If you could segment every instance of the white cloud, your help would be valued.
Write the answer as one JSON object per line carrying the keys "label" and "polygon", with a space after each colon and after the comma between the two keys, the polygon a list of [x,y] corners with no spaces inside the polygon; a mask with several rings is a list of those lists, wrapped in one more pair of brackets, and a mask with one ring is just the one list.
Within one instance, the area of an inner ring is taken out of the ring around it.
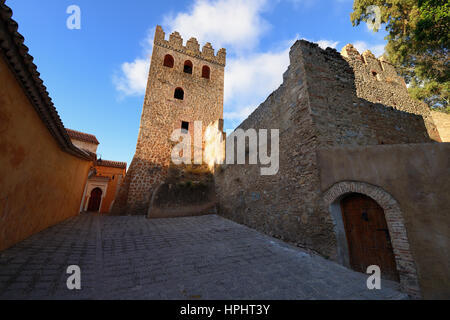
{"label": "white cloud", "polygon": [[[169,15],[164,18],[165,29],[169,34],[175,30],[180,32],[185,41],[194,36],[202,44],[207,41],[211,41],[216,49],[226,46],[229,52],[240,52],[244,50],[249,50],[256,46],[262,34],[268,29],[269,25],[261,16],[267,0],[218,0],[214,1],[196,0],[190,9],[186,12],[180,12],[174,16]],[[143,95],[145,92],[154,32],[154,28],[149,30],[147,38],[141,44],[144,54],[131,62],[126,62],[121,65],[120,70],[113,77],[113,82],[118,92],[123,96]]]}
{"label": "white cloud", "polygon": [[254,111],[255,108],[267,98],[267,96],[281,85],[283,73],[286,71],[289,64],[289,50],[294,41],[290,41],[285,43],[281,49],[270,52],[254,53],[247,56],[238,57],[229,59],[225,75],[225,92],[224,119],[239,123]]}
{"label": "white cloud", "polygon": [[150,59],[153,46],[153,39],[155,28],[153,28],[148,30],[146,38],[140,44],[143,49],[142,57],[137,58],[131,62],[126,62],[122,64],[119,71],[114,74],[112,79],[117,91],[123,96],[136,96],[143,95],[146,89],[148,73],[150,65]]}
{"label": "white cloud", "polygon": [[168,26],[171,32],[177,29],[186,41],[191,37],[196,37],[202,43],[208,41],[214,40],[214,46],[218,48],[222,47],[226,47],[230,49],[240,50],[252,48],[257,44],[260,37],[268,28],[269,24],[260,16],[266,4],[266,0],[218,0],[214,1],[200,0],[196,0],[188,12],[179,13],[175,16],[171,15],[165,17],[164,24]]}
{"label": "white cloud", "polygon": [[377,57],[381,56],[384,52],[385,44],[378,44],[372,45],[374,44],[368,44],[367,42],[363,41],[357,41],[353,43],[353,46],[358,50],[361,55],[364,51],[369,50]]}
{"label": "white cloud", "polygon": [[231,120],[237,120],[241,121],[246,118],[254,111],[255,107],[256,106],[246,106],[248,107],[244,107],[236,111],[228,112],[224,112],[224,118]]}
{"label": "white cloud", "polygon": [[[283,42],[283,46],[278,50],[271,52],[256,53],[249,56],[233,58],[228,60],[225,76],[225,107],[224,118],[228,120],[237,120],[242,121],[261,103],[275,90],[281,85],[283,73],[286,71],[289,65],[289,52],[290,48],[299,37],[298,35],[293,39]],[[336,48],[338,41],[322,40],[317,41],[320,47],[324,49],[328,47]]]}
{"label": "white cloud", "polygon": [[132,62],[126,62],[122,64],[121,69],[121,75],[113,75],[113,81],[118,91],[125,95],[131,96],[136,95],[141,95],[145,92],[148,72],[150,63],[150,59],[136,59]]}
{"label": "white cloud", "polygon": [[286,49],[278,52],[259,53],[244,57],[231,59],[229,60],[225,77],[225,101],[237,96],[253,96],[267,93],[268,90],[273,90],[282,83],[282,74],[286,69],[289,63],[288,49]]}
{"label": "white cloud", "polygon": [[300,38],[299,34],[297,34],[295,39],[288,42],[291,46],[297,39],[302,39],[310,42],[314,42],[318,44],[320,48],[325,49],[328,47],[337,49],[336,48],[339,43],[339,41],[336,41],[323,39],[316,41],[310,40],[312,39],[304,38],[305,37]]}
{"label": "white cloud", "polygon": [[322,40],[318,40],[320,41],[317,41],[318,45],[323,49],[326,49],[328,47],[332,48],[336,48],[339,43],[339,41]]}
{"label": "white cloud", "polygon": [[[289,52],[290,48],[299,37],[298,35],[293,39],[282,42],[282,47],[278,50],[270,52],[255,53],[251,55],[242,56],[229,59],[227,63],[227,67],[225,75],[225,103],[237,97],[242,98],[248,96],[256,96],[265,98],[282,83],[282,75],[289,65]],[[320,40],[316,42],[324,49],[328,47],[336,48],[339,42],[327,40]]]}

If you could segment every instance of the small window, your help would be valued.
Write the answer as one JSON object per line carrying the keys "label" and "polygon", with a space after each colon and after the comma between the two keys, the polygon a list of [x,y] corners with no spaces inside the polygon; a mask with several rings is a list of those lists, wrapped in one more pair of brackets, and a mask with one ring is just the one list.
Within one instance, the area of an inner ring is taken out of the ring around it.
{"label": "small window", "polygon": [[182,121],[181,128],[182,131],[187,132],[188,132],[189,128],[189,122]]}
{"label": "small window", "polygon": [[171,55],[167,54],[164,59],[164,63],[163,65],[170,68],[173,68],[174,64],[174,59]]}
{"label": "small window", "polygon": [[207,66],[203,66],[202,71],[202,76],[203,78],[210,79],[210,68]]}
{"label": "small window", "polygon": [[185,60],[184,67],[184,72],[190,74],[192,74],[193,69],[193,65],[191,61],[187,60],[186,62]]}
{"label": "small window", "polygon": [[184,92],[182,88],[176,88],[174,93],[174,97],[175,99],[184,100]]}

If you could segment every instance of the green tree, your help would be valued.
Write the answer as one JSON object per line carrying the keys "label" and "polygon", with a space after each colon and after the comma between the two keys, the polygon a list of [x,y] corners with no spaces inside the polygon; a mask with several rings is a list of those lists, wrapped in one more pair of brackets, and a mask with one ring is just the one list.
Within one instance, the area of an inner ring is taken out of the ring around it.
{"label": "green tree", "polygon": [[353,26],[359,25],[363,21],[371,21],[375,19],[373,11],[368,10],[370,6],[377,6],[380,10],[380,22],[385,25],[388,35],[386,36],[387,44],[385,51],[386,58],[396,66],[409,85],[409,91],[412,96],[425,102],[431,107],[443,111],[450,112],[449,102],[450,76],[449,44],[450,40],[450,3],[446,0],[354,0],[353,11],[350,16]]}

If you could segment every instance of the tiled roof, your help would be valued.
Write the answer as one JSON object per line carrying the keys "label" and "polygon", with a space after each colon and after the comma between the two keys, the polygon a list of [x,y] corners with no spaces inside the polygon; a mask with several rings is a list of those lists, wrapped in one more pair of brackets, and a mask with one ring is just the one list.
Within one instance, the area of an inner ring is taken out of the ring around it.
{"label": "tiled roof", "polygon": [[65,128],[70,138],[96,144],[98,145],[99,143],[95,135],[90,134],[81,132],[74,130]]}
{"label": "tiled roof", "polygon": [[99,166],[109,167],[122,168],[126,169],[127,165],[127,163],[126,162],[122,162],[107,160],[98,159],[96,162],[96,165]]}
{"label": "tiled roof", "polygon": [[80,158],[91,160],[90,155],[73,145],[68,135],[53,103],[42,80],[36,66],[33,62],[33,57],[28,53],[29,49],[24,44],[24,37],[18,31],[18,25],[12,18],[12,10],[5,4],[5,0],[0,0],[0,54],[4,59],[22,87],[30,102],[45,125],[53,137],[55,138],[62,150]]}

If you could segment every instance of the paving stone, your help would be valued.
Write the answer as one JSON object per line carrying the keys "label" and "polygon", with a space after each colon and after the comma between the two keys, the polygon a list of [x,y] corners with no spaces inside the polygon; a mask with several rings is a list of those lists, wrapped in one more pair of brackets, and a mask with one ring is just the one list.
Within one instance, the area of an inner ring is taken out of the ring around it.
{"label": "paving stone", "polygon": [[[114,216],[82,215],[45,230],[1,253],[0,258],[0,299],[187,299],[191,300],[206,299],[407,299],[406,295],[399,292],[398,283],[382,280],[382,290],[367,290],[366,285],[367,276],[345,268],[333,262],[307,252],[215,215],[183,218],[150,220],[137,216],[118,217]],[[68,276],[66,272],[68,265],[80,265],[82,290],[68,290],[66,284]],[[83,250],[84,258],[79,257]]]}

